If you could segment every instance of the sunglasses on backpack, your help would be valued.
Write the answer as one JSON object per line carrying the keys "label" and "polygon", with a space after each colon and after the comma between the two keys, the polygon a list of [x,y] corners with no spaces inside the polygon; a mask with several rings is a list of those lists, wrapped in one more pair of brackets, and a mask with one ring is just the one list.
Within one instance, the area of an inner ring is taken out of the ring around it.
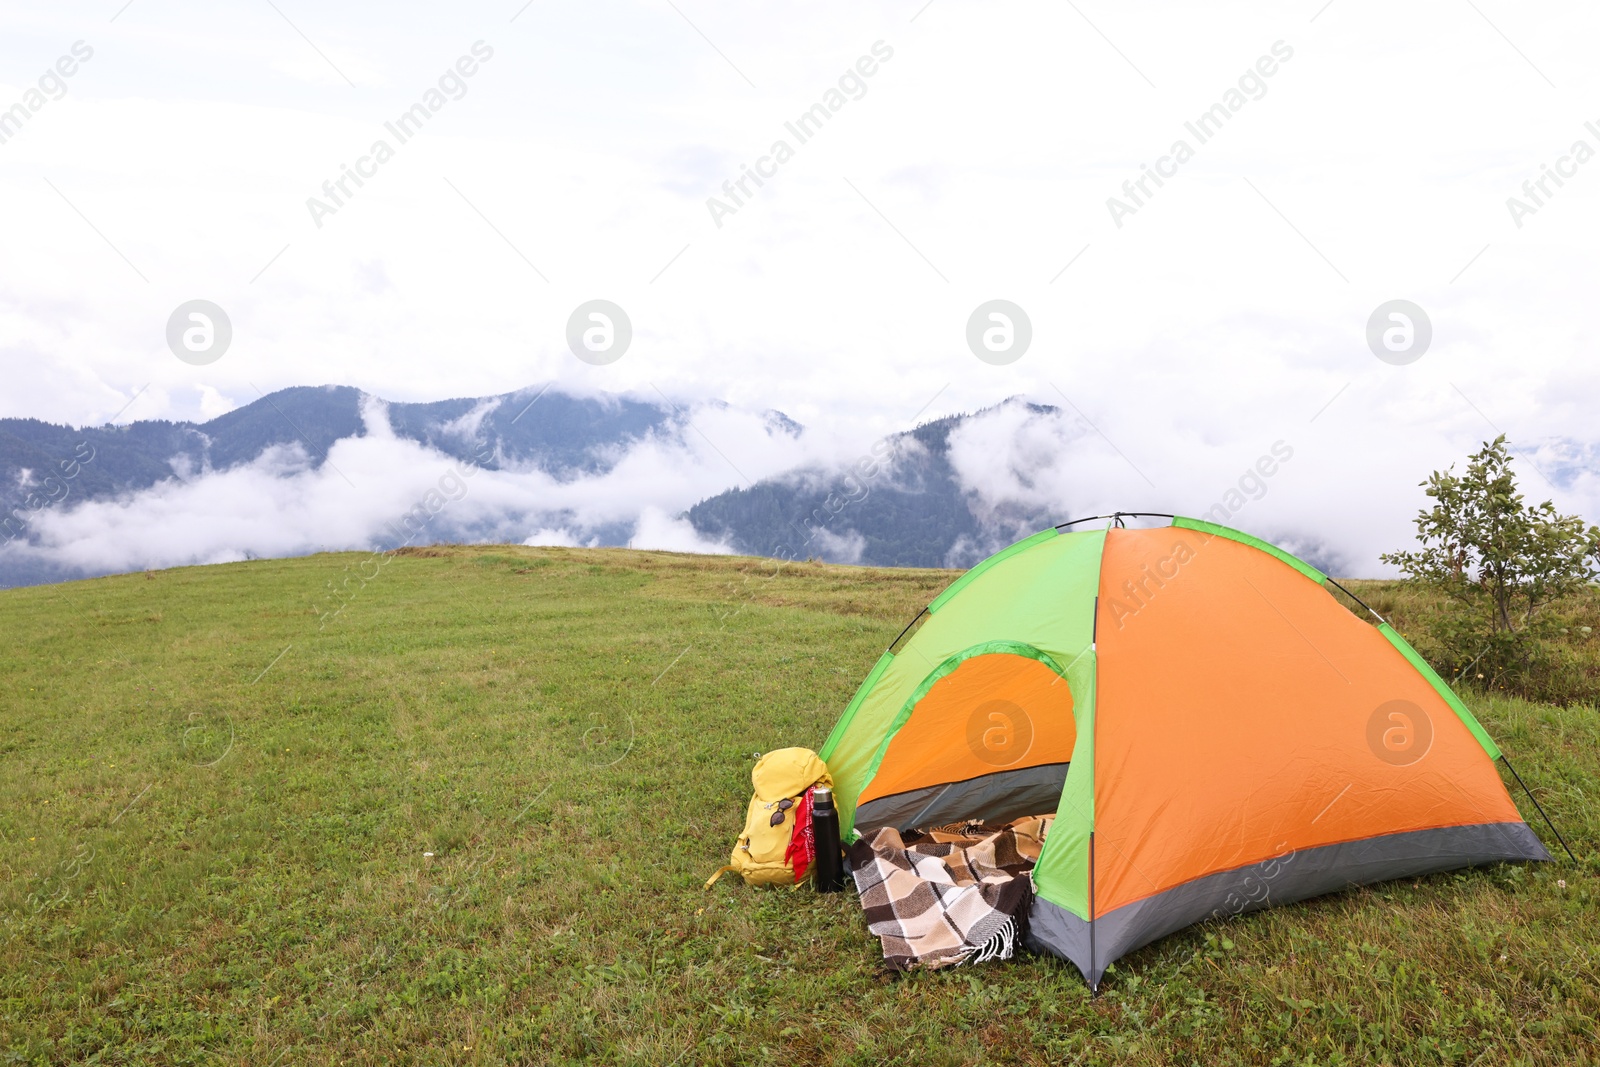
{"label": "sunglasses on backpack", "polygon": [[775,827],[781,824],[784,820],[787,810],[793,806],[795,802],[792,798],[784,798],[777,802],[777,810],[772,815],[769,822],[770,826]]}

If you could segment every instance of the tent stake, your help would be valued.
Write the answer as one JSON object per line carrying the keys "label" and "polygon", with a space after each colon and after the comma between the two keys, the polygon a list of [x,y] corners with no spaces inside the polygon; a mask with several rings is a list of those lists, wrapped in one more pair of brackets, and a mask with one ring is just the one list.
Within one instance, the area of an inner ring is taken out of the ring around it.
{"label": "tent stake", "polygon": [[1572,862],[1577,863],[1576,858],[1562,836],[1556,828],[1550,818],[1509,760],[1502,751],[1500,758],[1511,772],[1522,787],[1566,852]]}

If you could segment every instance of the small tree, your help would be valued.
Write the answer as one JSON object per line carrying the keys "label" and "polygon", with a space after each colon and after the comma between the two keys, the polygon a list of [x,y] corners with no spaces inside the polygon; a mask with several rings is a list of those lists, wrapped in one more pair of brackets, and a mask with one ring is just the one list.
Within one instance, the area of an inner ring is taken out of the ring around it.
{"label": "small tree", "polygon": [[1443,665],[1458,675],[1474,668],[1492,684],[1510,681],[1525,689],[1530,676],[1548,665],[1550,650],[1543,646],[1557,624],[1544,609],[1577,592],[1600,575],[1600,528],[1588,526],[1579,517],[1559,515],[1552,501],[1529,507],[1518,490],[1503,433],[1470,458],[1464,475],[1435,471],[1423,485],[1434,506],[1419,513],[1416,522],[1421,549],[1384,554],[1382,560],[1398,567],[1407,578],[1426,583],[1447,594],[1455,608],[1434,618],[1431,628],[1450,662]]}

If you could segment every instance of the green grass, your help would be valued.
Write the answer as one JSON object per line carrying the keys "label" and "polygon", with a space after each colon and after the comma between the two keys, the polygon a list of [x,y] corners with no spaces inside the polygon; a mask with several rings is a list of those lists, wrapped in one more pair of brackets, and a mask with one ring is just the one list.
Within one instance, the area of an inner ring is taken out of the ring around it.
{"label": "green grass", "polygon": [[502,547],[418,550],[395,558],[321,630],[329,586],[357,573],[362,556],[333,555],[166,571],[0,593],[0,844],[0,1062],[165,1064],[790,1063],[1571,1063],[1596,1055],[1600,929],[1600,718],[1592,707],[1557,709],[1492,695],[1468,699],[1544,800],[1583,862],[1477,870],[1377,886],[1189,930],[1124,958],[1092,1002],[1076,970],[1049,958],[886,981],[854,897],[700,884],[724,859],[741,824],[753,753],[790,744],[819,745],[866,670],[913,613],[953,577],[949,572],[874,570],[635,552]]}

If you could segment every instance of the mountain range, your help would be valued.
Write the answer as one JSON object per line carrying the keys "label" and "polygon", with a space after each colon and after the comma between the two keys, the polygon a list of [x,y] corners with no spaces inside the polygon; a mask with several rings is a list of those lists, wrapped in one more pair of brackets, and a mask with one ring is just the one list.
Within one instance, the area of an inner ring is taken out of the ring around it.
{"label": "mountain range", "polygon": [[[703,536],[724,540],[740,552],[786,559],[816,558],[878,566],[967,567],[1021,536],[1067,518],[1047,508],[1017,504],[1002,509],[984,508],[951,461],[951,434],[994,408],[976,413],[939,418],[882,439],[854,463],[838,468],[802,468],[748,487],[730,489],[689,507],[687,518]],[[1058,408],[1012,400],[1003,405],[1033,415],[1061,415]]]}
{"label": "mountain range", "polygon": [[[74,495],[87,500],[147,488],[167,478],[229,468],[258,459],[269,447],[300,445],[319,466],[335,441],[367,434],[362,405],[368,394],[349,386],[285,388],[205,423],[149,421],[81,429],[29,419],[0,419],[0,504],[18,507],[34,488],[28,471],[41,480],[85,441],[97,455],[74,480]],[[670,408],[624,398],[581,398],[546,389],[495,397],[386,405],[394,433],[464,461],[475,460],[494,470],[505,464],[530,463],[559,478],[603,472],[617,452],[669,422]],[[523,419],[537,402],[537,416]]]}
{"label": "mountain range", "polygon": [[[392,404],[346,385],[282,389],[205,423],[150,421],[80,428],[21,418],[0,419],[0,588],[176,562],[172,552],[105,562],[58,550],[67,535],[43,536],[40,524],[92,505],[107,522],[150,500],[244,469],[277,479],[309,478],[322,471],[336,445],[380,434],[480,469],[526,478],[536,473],[547,490],[593,485],[603,494],[609,476],[639,447],[687,448],[707,407],[612,395],[580,396],[550,386],[497,396]],[[740,487],[730,466],[723,491],[681,501],[673,517],[712,547],[752,554],[896,566],[967,565],[1005,541],[1052,519],[1025,506],[1002,515],[977,506],[950,461],[950,434],[981,413],[945,417],[881,439],[850,464],[817,462],[801,442],[805,428],[779,411],[748,412],[769,445],[791,450],[795,465]],[[576,544],[621,545],[631,542],[642,524],[628,516],[596,519],[552,499],[545,508],[536,499],[492,517],[463,515],[428,532],[434,540],[499,540],[558,536]],[[274,553],[255,544],[237,543],[232,552],[197,554],[189,563]],[[304,550],[372,547],[379,536],[307,543]],[[1055,409],[1008,400],[1031,414],[1052,413]],[[187,523],[205,519],[190,508]]]}
{"label": "mountain range", "polygon": [[[1052,524],[1126,507],[1204,515],[1224,501],[1223,520],[1274,541],[1331,573],[1363,573],[1403,532],[1367,537],[1371,515],[1336,524],[1285,498],[1357,500],[1316,468],[1293,461],[1297,488],[1267,491],[1246,451],[1232,446],[1172,458],[1183,478],[1164,477],[1162,491],[1100,432],[1075,412],[1014,398],[974,412],[936,418],[852,448],[779,412],[645,395],[583,394],[552,385],[493,396],[415,403],[391,402],[349,386],[294,387],[277,391],[207,422],[144,421],[81,428],[24,418],[0,419],[0,588],[144,569],[448,541],[655,548],[887,566],[967,567],[1011,542]],[[1552,489],[1581,500],[1592,495],[1600,454],[1597,444],[1553,437],[1516,449],[1527,465],[1521,487],[1536,500]]]}

